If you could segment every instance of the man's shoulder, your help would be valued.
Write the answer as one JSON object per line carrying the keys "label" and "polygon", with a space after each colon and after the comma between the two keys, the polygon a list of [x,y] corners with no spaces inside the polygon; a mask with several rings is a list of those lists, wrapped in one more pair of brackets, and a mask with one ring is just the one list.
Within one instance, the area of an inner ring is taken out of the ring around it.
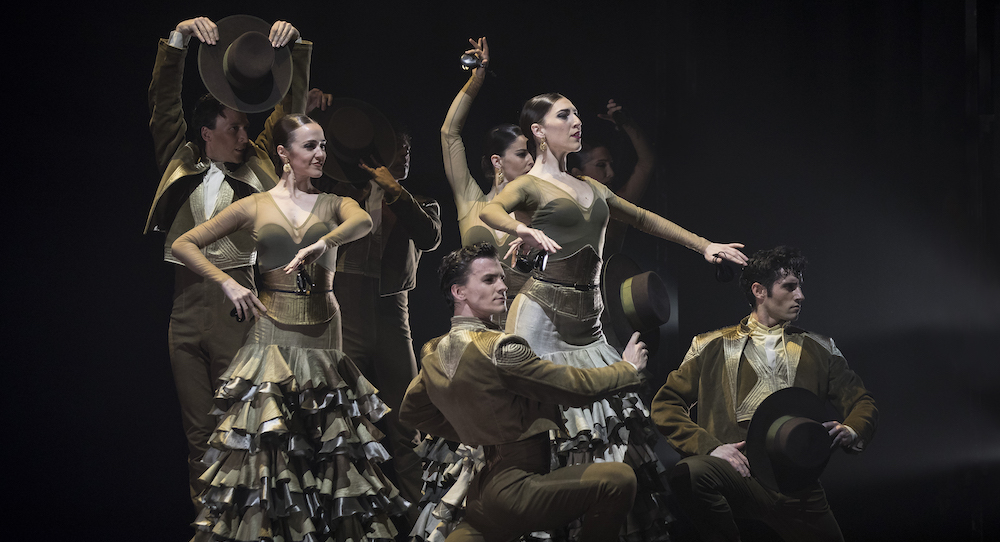
{"label": "man's shoulder", "polygon": [[732,325],[697,335],[694,340],[698,343],[705,344],[721,339],[738,339],[742,334],[740,325]]}
{"label": "man's shoulder", "polygon": [[799,338],[804,343],[808,341],[816,344],[829,354],[834,354],[841,355],[835,343],[831,337],[803,329],[797,326],[789,325],[786,329],[786,335]]}

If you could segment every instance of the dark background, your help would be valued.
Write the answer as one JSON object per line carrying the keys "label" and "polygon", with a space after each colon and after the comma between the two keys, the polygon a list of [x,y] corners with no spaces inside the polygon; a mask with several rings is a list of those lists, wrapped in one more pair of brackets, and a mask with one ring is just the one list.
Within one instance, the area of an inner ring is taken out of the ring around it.
{"label": "dark background", "polygon": [[[523,100],[542,92],[559,91],[574,101],[585,122],[585,136],[612,140],[620,179],[628,174],[631,150],[597,115],[610,97],[625,105],[656,145],[657,176],[641,204],[714,241],[743,241],[748,252],[785,243],[802,248],[811,261],[802,326],[832,336],[877,398],[881,414],[879,433],[865,455],[836,455],[822,478],[847,540],[990,540],[999,537],[1000,408],[998,225],[998,19],[996,1],[680,1],[637,3],[578,2],[562,9],[536,3],[226,2],[171,2],[164,6],[111,5],[96,13],[78,7],[40,12],[12,53],[29,105],[14,108],[8,142],[11,289],[7,317],[13,325],[7,412],[7,470],[14,472],[8,523],[45,538],[183,540],[190,536],[183,439],[165,343],[173,275],[162,259],[162,237],[140,235],[159,175],[154,164],[145,97],[157,41],[183,19],[205,14],[214,20],[237,12],[290,21],[313,43],[312,84],[333,94],[364,99],[411,127],[414,155],[408,189],[442,202],[445,238],[439,250],[426,255],[410,310],[416,347],[447,330],[447,310],[436,294],[434,270],[441,255],[459,245],[453,200],[443,174],[438,130],[449,104],[468,76],[457,65],[469,37],[488,35],[495,71],[477,100],[463,134],[475,165],[485,130],[498,122],[515,122]],[[716,283],[712,266],[687,249],[630,231],[625,251],[666,278],[675,289],[675,311],[652,369],[656,387],[679,362],[693,335],[734,323],[749,312],[734,283]],[[187,105],[203,92],[192,46],[185,83]]]}

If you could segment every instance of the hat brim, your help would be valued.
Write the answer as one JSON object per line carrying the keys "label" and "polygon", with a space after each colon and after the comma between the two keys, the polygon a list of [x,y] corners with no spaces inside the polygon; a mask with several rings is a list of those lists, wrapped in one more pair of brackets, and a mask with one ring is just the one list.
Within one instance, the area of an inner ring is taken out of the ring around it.
{"label": "hat brim", "polygon": [[808,418],[818,423],[823,423],[826,416],[826,410],[822,401],[810,391],[800,387],[789,387],[773,393],[762,401],[756,410],[749,426],[746,441],[746,452],[752,475],[764,486],[782,493],[791,493],[802,489],[817,481],[829,459],[829,453],[821,464],[813,468],[797,469],[775,464],[767,451],[767,434],[773,423],[783,416],[801,417]]}
{"label": "hat brim", "polygon": [[209,93],[230,109],[246,113],[258,113],[270,110],[286,95],[291,85],[292,73],[291,53],[289,45],[274,50],[275,58],[272,67],[269,87],[254,95],[252,100],[245,94],[240,94],[236,92],[226,77],[224,67],[224,58],[229,45],[238,38],[248,32],[258,32],[268,36],[272,26],[262,19],[248,15],[231,15],[216,22],[220,36],[215,45],[202,44],[199,48],[198,65],[202,80]]}
{"label": "hat brim", "polygon": [[[336,98],[325,111],[317,110],[310,111],[310,116],[323,127],[327,142],[328,155],[323,170],[325,175],[335,180],[357,184],[371,180],[371,176],[356,165],[363,160],[373,167],[384,166],[391,168],[396,158],[397,152],[396,134],[389,120],[375,107],[360,100],[349,98]],[[352,126],[338,121],[338,116],[348,109],[352,109],[366,118],[369,123],[372,132],[370,144],[362,148],[353,148],[340,142],[352,140]]]}
{"label": "hat brim", "polygon": [[[611,331],[621,346],[626,345],[634,332],[639,331],[641,341],[645,343],[648,351],[653,355],[657,351],[660,343],[660,330],[659,325],[651,325],[644,329],[635,329],[628,319],[623,301],[620,292],[622,284],[627,280],[643,273],[642,269],[630,258],[624,254],[618,253],[611,256],[601,269],[601,293],[611,326]],[[661,295],[666,295],[664,289]],[[664,304],[669,308],[669,303]]]}

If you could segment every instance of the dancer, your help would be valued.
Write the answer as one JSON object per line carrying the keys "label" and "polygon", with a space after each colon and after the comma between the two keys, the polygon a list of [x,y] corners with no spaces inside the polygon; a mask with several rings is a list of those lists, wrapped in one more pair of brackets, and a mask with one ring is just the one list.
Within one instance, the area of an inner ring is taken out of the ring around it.
{"label": "dancer", "polygon": [[[766,398],[787,387],[803,388],[832,403],[844,421],[831,420],[822,424],[829,432],[830,446],[860,453],[875,435],[878,413],[874,400],[857,374],[851,370],[832,339],[790,325],[799,317],[803,300],[802,281],[807,262],[797,249],[781,247],[755,253],[742,272],[740,284],[753,310],[740,324],[695,337],[680,367],[670,374],[652,402],[652,418],[669,443],[685,457],[670,472],[670,485],[704,541],[733,541],[741,539],[733,516],[762,519],[787,541],[840,541],[844,540],[818,480],[789,493],[762,485],[761,466],[750,462],[745,454],[750,420]],[[697,424],[689,414],[697,401]]]}
{"label": "dancer", "polygon": [[[184,234],[173,245],[173,252],[187,267],[217,284],[234,305],[236,319],[255,317],[253,332],[224,375],[215,400],[225,414],[211,438],[213,462],[201,479],[209,487],[200,497],[206,508],[197,522],[198,537],[246,541],[268,538],[298,540],[308,536],[325,539],[335,532],[338,539],[363,540],[394,538],[396,531],[388,515],[404,512],[397,491],[376,464],[389,458],[379,441],[382,435],[373,425],[387,410],[371,384],[342,350],[339,306],[332,290],[338,247],[369,232],[373,221],[352,199],[317,192],[310,180],[321,175],[327,147],[321,126],[302,114],[283,117],[274,127],[274,162],[283,171],[276,188],[235,202],[216,217]],[[236,231],[249,231],[256,241],[262,282],[259,298],[205,258],[201,248]]]}
{"label": "dancer", "polygon": [[637,388],[639,372],[646,364],[647,354],[636,332],[625,351],[624,359],[600,368],[580,369],[559,365],[539,358],[521,337],[501,333],[491,319],[506,308],[504,276],[492,243],[482,243],[457,250],[444,258],[439,269],[441,291],[454,304],[451,332],[427,343],[421,352],[422,370],[407,389],[400,415],[401,420],[429,433],[485,449],[486,465],[471,483],[465,519],[447,540],[511,541],[528,532],[560,526],[577,517],[584,516],[580,541],[606,541],[615,539],[635,494],[636,482],[632,468],[616,463],[582,465],[550,470],[549,430],[562,430],[559,404],[583,405],[599,397]]}
{"label": "dancer", "polygon": [[[202,491],[197,480],[204,470],[201,460],[216,422],[210,411],[217,382],[250,331],[251,321],[230,319],[231,304],[215,286],[184,266],[171,252],[170,246],[181,234],[215,216],[235,200],[274,187],[277,180],[268,152],[271,126],[286,113],[305,112],[312,44],[299,38],[298,30],[288,22],[278,20],[272,25],[252,16],[236,15],[215,22],[203,16],[179,22],[168,38],[159,42],[149,90],[150,126],[158,165],[162,174],[143,233],[165,232],[164,260],[174,265],[174,298],[168,334],[170,361],[181,410],[183,426],[188,443],[189,482],[192,500]],[[227,97],[226,104],[213,94],[206,94],[198,101],[192,116],[193,139],[188,141],[181,96],[185,60],[192,35],[202,43],[200,47],[230,55],[235,67],[258,63],[260,49],[246,46],[266,37],[277,58],[290,55],[291,61],[274,66],[262,77],[243,80],[247,88],[262,97],[251,104],[227,99],[234,93],[219,64],[206,63],[203,67],[212,92]],[[206,247],[206,255],[212,263],[246,288],[254,288],[254,243],[248,232],[236,232]],[[249,140],[247,115],[236,108],[244,106],[261,111],[276,107],[256,141]],[[282,98],[281,82],[287,85],[283,103],[276,104]]]}
{"label": "dancer", "polygon": [[[483,84],[490,59],[490,50],[485,36],[476,40],[469,40],[473,47],[465,52],[478,58],[479,62],[466,84],[452,102],[441,129],[441,137],[446,176],[454,194],[459,222],[462,245],[466,246],[485,241],[497,246],[500,253],[506,253],[510,243],[516,236],[488,227],[479,217],[481,210],[512,180],[528,172],[535,163],[527,148],[527,139],[519,127],[512,124],[503,124],[492,127],[487,133],[480,166],[484,176],[491,181],[491,190],[485,194],[469,169],[461,132],[474,100]],[[502,261],[505,268],[508,298],[512,301],[529,276]],[[524,221],[530,220],[526,214],[517,217]],[[502,320],[507,316],[505,312],[497,316]]]}
{"label": "dancer", "polygon": [[[511,243],[511,251],[526,248],[553,253],[544,269],[536,269],[511,306],[506,331],[524,337],[536,353],[557,363],[581,368],[602,367],[619,359],[619,354],[608,344],[598,320],[603,308],[598,286],[604,232],[609,217],[625,221],[639,229],[683,245],[702,254],[709,262],[727,259],[742,265],[746,260],[739,243],[719,244],[706,240],[661,217],[625,201],[591,178],[575,178],[566,171],[566,156],[581,149],[582,123],[571,100],[552,92],[528,100],[521,112],[521,130],[532,135],[528,151],[537,151],[535,164],[529,173],[511,182],[481,213],[481,218],[490,226],[519,236],[519,240]],[[645,407],[634,393],[609,401],[605,399],[583,408],[567,407],[564,411],[571,439],[557,443],[562,462],[569,465],[596,460],[628,462],[650,480],[650,487],[640,489],[639,500],[659,489],[658,462],[648,442],[656,438]],[[532,214],[530,226],[508,216],[515,209]],[[636,520],[635,530],[657,529],[658,521]],[[661,503],[643,502],[643,507],[660,509],[666,515]]]}

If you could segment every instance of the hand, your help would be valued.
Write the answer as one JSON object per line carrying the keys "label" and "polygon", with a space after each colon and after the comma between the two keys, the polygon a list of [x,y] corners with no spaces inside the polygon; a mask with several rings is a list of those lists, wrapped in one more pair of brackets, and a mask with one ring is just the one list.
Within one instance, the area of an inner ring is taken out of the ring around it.
{"label": "hand", "polygon": [[641,371],[646,367],[648,359],[648,351],[645,344],[639,340],[640,336],[640,332],[634,332],[623,352],[623,359],[634,366],[637,371]]}
{"label": "hand", "polygon": [[722,263],[723,260],[728,260],[741,266],[745,266],[749,258],[738,249],[745,247],[740,243],[730,243],[726,244],[714,243],[710,243],[706,248],[703,253],[706,260],[711,263]]}
{"label": "hand", "polygon": [[320,240],[315,243],[304,248],[298,251],[294,258],[283,268],[286,274],[290,274],[298,269],[300,266],[309,264],[315,261],[326,252],[328,247],[325,241]]}
{"label": "hand", "polygon": [[201,42],[210,45],[215,45],[219,38],[218,28],[215,23],[206,17],[197,17],[195,18],[186,20],[181,22],[176,26],[175,30],[186,37],[193,35],[198,38]]}
{"label": "hand", "polygon": [[277,48],[282,47],[291,42],[296,41],[299,37],[299,31],[292,25],[285,21],[276,21],[272,26],[270,32],[269,39],[273,47]]}
{"label": "hand", "polygon": [[[601,113],[596,116],[601,119],[614,123],[618,126],[618,122],[614,119],[614,113],[618,112],[622,110],[622,106],[618,105],[613,99],[609,99],[607,106],[607,113]],[[621,114],[619,117],[621,118]]]}
{"label": "hand", "polygon": [[225,294],[233,303],[236,309],[238,317],[241,321],[247,317],[249,312],[253,313],[254,317],[258,317],[267,310],[252,291],[231,278],[224,282],[221,286]]}
{"label": "hand", "polygon": [[714,449],[709,455],[723,459],[733,466],[742,477],[747,478],[751,477],[749,461],[743,453],[747,441],[743,441],[733,444],[724,444]]}
{"label": "hand", "polygon": [[524,240],[520,238],[516,238],[509,243],[509,248],[507,252],[501,259],[501,261],[506,260],[509,256],[510,260],[510,267],[514,267],[515,265],[519,247],[523,244]]}
{"label": "hand", "polygon": [[385,166],[379,166],[374,169],[363,162],[359,162],[358,167],[370,174],[372,178],[386,193],[391,198],[398,197],[402,191],[402,187]]}
{"label": "hand", "polygon": [[310,112],[318,108],[324,112],[328,106],[332,104],[333,97],[332,94],[326,94],[317,88],[313,88],[308,92],[305,110],[306,112]]}
{"label": "hand", "polygon": [[519,222],[515,232],[521,240],[523,245],[531,249],[541,249],[553,253],[561,249],[562,247],[540,230],[529,227]]}
{"label": "hand", "polygon": [[829,421],[822,424],[827,429],[832,439],[831,449],[840,446],[849,447],[854,444],[855,439],[855,435],[848,426],[844,425],[837,421]]}
{"label": "hand", "polygon": [[484,69],[488,67],[489,61],[489,48],[485,37],[482,37],[477,41],[470,38],[469,41],[473,48],[465,51],[465,54],[473,55],[479,58],[481,66]]}

